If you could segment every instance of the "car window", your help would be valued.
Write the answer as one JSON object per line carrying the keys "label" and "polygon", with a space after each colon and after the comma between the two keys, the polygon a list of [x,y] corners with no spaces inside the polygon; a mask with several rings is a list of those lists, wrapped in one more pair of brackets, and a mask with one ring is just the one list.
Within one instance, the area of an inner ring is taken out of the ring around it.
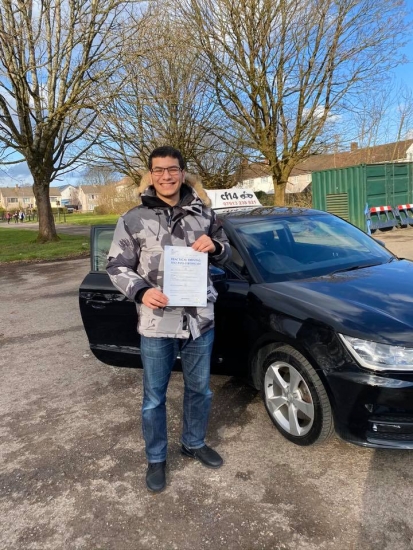
{"label": "car window", "polygon": [[114,231],[114,227],[95,227],[93,232],[92,253],[93,254],[92,261],[92,266],[93,271],[105,271],[107,262],[107,256],[112,242]]}
{"label": "car window", "polygon": [[236,248],[230,242],[231,252],[231,258],[226,262],[225,267],[227,278],[233,280],[237,280],[244,279],[246,271],[245,263],[243,259]]}
{"label": "car window", "polygon": [[392,258],[392,254],[360,230],[341,219],[329,214],[316,214],[312,216],[293,215],[282,219],[246,222],[237,228],[251,258],[266,282],[273,282],[327,275],[335,271],[344,270],[387,262]]}
{"label": "car window", "polygon": [[351,235],[351,232],[337,232],[337,226],[334,224],[325,223],[320,220],[316,222],[310,219],[295,223],[291,223],[290,228],[291,232],[296,243],[304,243],[318,245],[323,244],[327,246],[331,246],[341,248],[354,248],[360,251],[368,252],[369,248],[366,244],[370,242],[368,239],[360,241],[358,231]]}
{"label": "car window", "polygon": [[227,263],[234,264],[235,264],[236,267],[241,270],[244,267],[245,263],[238,251],[232,244],[230,245],[231,249],[231,260]]}

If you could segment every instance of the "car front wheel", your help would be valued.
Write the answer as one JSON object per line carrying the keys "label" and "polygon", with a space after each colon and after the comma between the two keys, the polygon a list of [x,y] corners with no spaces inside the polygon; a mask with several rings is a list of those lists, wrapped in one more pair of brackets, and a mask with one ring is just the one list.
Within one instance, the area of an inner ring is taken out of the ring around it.
{"label": "car front wheel", "polygon": [[304,446],[321,443],[327,440],[334,432],[334,425],[332,413],[327,393],[322,382],[314,369],[301,353],[289,345],[271,349],[262,363],[262,394],[268,414],[279,431],[289,440],[296,444]]}

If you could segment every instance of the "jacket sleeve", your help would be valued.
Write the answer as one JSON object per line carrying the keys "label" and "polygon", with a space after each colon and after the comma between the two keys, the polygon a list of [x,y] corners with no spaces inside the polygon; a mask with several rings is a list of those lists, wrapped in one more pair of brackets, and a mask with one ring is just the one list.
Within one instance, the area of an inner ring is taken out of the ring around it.
{"label": "jacket sleeve", "polygon": [[108,262],[106,270],[114,286],[128,298],[134,300],[138,292],[145,288],[150,287],[149,283],[137,274],[137,267],[139,262],[140,252],[139,242],[133,238],[123,217],[120,217],[117,224],[111,246],[108,255]]}
{"label": "jacket sleeve", "polygon": [[228,239],[225,233],[221,221],[217,217],[215,212],[211,209],[212,216],[210,233],[209,235],[213,241],[221,246],[221,250],[219,250],[214,254],[210,254],[209,257],[212,264],[219,266],[223,266],[228,260],[231,256],[231,250]]}

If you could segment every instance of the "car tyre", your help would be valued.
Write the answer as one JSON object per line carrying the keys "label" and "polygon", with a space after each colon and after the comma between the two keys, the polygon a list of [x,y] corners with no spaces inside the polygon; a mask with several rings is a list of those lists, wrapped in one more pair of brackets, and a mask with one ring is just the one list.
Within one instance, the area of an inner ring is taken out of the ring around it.
{"label": "car tyre", "polygon": [[314,369],[304,356],[294,348],[288,345],[270,348],[262,363],[261,376],[261,390],[266,409],[275,426],[285,438],[298,445],[305,446],[322,443],[331,437],[334,432],[334,422],[328,395],[322,382]]}

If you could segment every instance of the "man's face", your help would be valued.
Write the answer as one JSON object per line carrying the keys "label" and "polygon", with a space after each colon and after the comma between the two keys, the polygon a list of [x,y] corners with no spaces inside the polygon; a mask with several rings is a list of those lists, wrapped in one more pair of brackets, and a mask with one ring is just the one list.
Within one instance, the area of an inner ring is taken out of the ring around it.
{"label": "man's face", "polygon": [[179,202],[180,194],[180,189],[185,177],[184,171],[180,169],[178,159],[170,157],[156,157],[152,159],[151,180],[157,196],[162,200],[172,206]]}

